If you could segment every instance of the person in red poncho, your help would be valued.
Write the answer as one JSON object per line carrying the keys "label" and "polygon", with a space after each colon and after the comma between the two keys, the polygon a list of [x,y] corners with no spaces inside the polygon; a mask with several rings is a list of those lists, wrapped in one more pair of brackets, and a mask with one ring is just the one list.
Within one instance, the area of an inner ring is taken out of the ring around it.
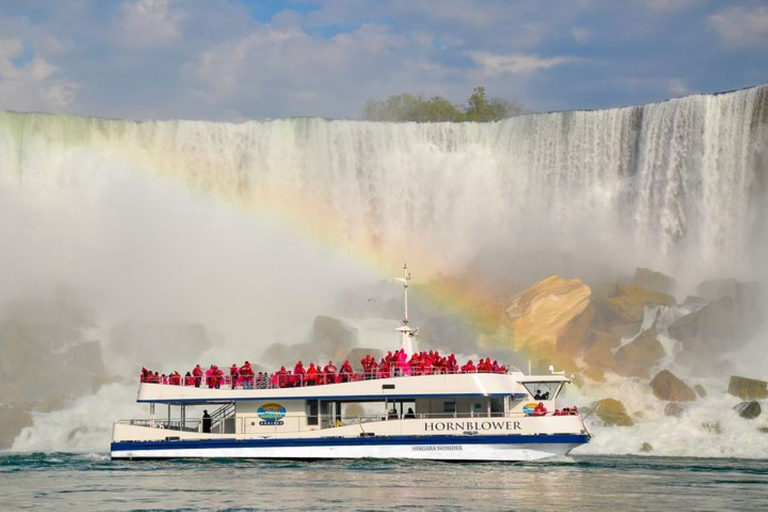
{"label": "person in red poncho", "polygon": [[187,386],[196,386],[196,377],[192,376],[190,372],[187,372],[184,378],[184,385]]}
{"label": "person in red poncho", "polygon": [[311,362],[307,370],[306,375],[306,382],[308,386],[315,386],[317,382],[318,373],[316,368],[313,362]]}
{"label": "person in red poncho", "polygon": [[472,360],[470,359],[466,364],[461,367],[461,371],[464,373],[474,373],[478,372]]}
{"label": "person in red poncho", "polygon": [[254,372],[249,361],[245,361],[244,365],[239,368],[240,377],[243,384],[243,389],[252,389],[254,384]]}
{"label": "person in red poncho", "polygon": [[337,374],[337,369],[332,360],[329,360],[329,363],[325,366],[323,370],[325,374],[325,379],[326,383],[331,384],[339,382],[339,377]]}
{"label": "person in red poncho", "polygon": [[297,362],[294,368],[293,375],[292,385],[295,387],[303,386],[307,384],[305,379],[306,375],[306,371],[301,360]]}
{"label": "person in red poncho", "polygon": [[233,363],[229,369],[230,375],[231,389],[236,389],[236,388],[239,383],[239,368]]}
{"label": "person in red poncho", "polygon": [[202,378],[204,373],[202,369],[198,363],[195,368],[192,371],[192,375],[194,378],[194,385],[199,388],[201,384]]}
{"label": "person in red poncho", "polygon": [[343,364],[340,371],[341,379],[342,382],[351,382],[353,379],[353,371],[350,363],[347,359]]}

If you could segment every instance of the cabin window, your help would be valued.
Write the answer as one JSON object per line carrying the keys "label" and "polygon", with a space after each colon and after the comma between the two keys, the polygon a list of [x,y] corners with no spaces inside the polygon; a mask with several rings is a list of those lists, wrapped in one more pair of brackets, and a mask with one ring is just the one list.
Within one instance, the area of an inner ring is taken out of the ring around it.
{"label": "cabin window", "polygon": [[560,389],[561,383],[559,382],[528,382],[523,383],[533,399],[534,400],[549,400],[554,399]]}
{"label": "cabin window", "polygon": [[456,412],[456,402],[454,401],[445,401],[447,402],[443,402],[444,406],[444,408],[443,412],[446,413],[450,413],[452,414]]}
{"label": "cabin window", "polygon": [[491,412],[492,416],[501,416],[505,413],[504,402],[504,397],[491,397]]}
{"label": "cabin window", "polygon": [[314,426],[318,425],[318,401],[314,400],[307,402],[307,425]]}

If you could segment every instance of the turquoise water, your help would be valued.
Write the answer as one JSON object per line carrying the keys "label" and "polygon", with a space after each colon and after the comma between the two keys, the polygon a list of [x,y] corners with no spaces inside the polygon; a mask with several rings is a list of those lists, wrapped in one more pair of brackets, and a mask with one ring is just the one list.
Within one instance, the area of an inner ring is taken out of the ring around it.
{"label": "turquoise water", "polygon": [[357,510],[419,509],[432,510],[646,510],[768,510],[768,460],[702,459],[645,457],[582,457],[569,461],[549,463],[486,463],[474,464],[367,460],[315,462],[213,460],[209,461],[111,462],[105,454],[0,454],[0,507],[4,510],[176,510],[211,509]]}

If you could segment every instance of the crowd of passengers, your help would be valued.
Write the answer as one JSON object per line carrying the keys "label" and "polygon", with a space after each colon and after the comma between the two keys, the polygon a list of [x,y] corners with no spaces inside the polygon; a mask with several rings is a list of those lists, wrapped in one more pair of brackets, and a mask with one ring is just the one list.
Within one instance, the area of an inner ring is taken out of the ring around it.
{"label": "crowd of passengers", "polygon": [[217,388],[225,387],[249,389],[257,389],[311,386],[400,376],[467,373],[507,373],[507,367],[489,358],[481,358],[476,365],[471,359],[460,366],[454,354],[446,356],[440,355],[438,351],[422,351],[414,354],[409,358],[403,349],[394,352],[390,351],[379,361],[368,353],[360,362],[363,371],[354,371],[348,359],[338,370],[332,361],[323,367],[319,364],[311,363],[305,368],[302,361],[298,361],[291,372],[284,365],[277,372],[255,372],[248,360],[240,367],[233,363],[227,372],[215,364],[205,370],[198,365],[183,376],[177,370],[168,375],[161,375],[143,367],[140,376],[141,382],[200,387]]}

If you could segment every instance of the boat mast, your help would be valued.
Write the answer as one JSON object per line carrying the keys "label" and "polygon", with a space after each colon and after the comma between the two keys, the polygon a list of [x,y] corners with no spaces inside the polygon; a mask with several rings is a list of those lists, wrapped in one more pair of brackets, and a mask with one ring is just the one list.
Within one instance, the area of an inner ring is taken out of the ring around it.
{"label": "boat mast", "polygon": [[403,278],[396,278],[396,280],[403,283],[404,295],[404,314],[403,325],[395,330],[401,333],[402,348],[409,357],[414,353],[413,340],[415,333],[413,329],[409,326],[408,309],[408,282],[412,279],[406,263],[404,263],[403,270]]}

